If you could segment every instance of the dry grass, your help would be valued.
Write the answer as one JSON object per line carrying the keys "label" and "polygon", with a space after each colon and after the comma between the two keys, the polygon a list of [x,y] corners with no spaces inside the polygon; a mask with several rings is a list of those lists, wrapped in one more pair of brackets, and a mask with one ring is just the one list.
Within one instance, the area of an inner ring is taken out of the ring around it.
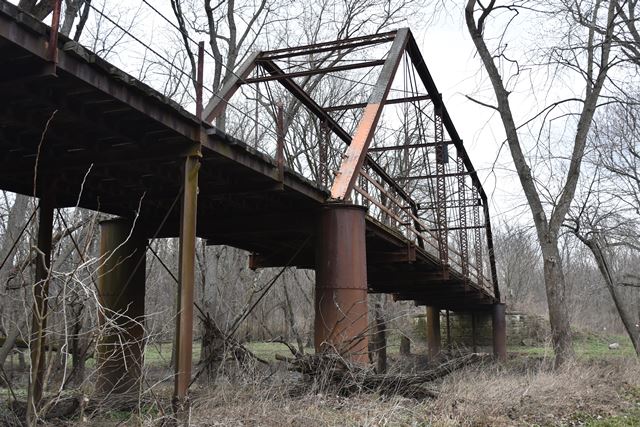
{"label": "dry grass", "polygon": [[[505,365],[490,362],[468,366],[445,377],[432,385],[438,393],[438,398],[421,400],[370,393],[355,394],[347,397],[324,391],[320,384],[311,385],[302,382],[300,376],[286,371],[282,365],[275,372],[258,364],[241,369],[232,369],[219,376],[215,388],[195,384],[191,391],[192,401],[190,425],[197,426],[500,426],[568,426],[611,427],[640,425],[640,365],[635,358],[618,357],[582,360],[571,366],[553,372],[549,359],[529,356],[516,356]],[[170,417],[172,388],[170,381],[157,384],[153,396],[147,394],[138,414],[122,411],[85,412],[85,417],[52,421],[51,425],[70,426],[159,425],[163,414]],[[0,426],[4,420],[0,411]]]}
{"label": "dry grass", "polygon": [[439,421],[450,420],[456,425],[568,425],[584,415],[601,416],[605,417],[631,409],[633,397],[640,384],[640,375],[637,361],[630,359],[612,359],[578,363],[554,372],[544,362],[537,362],[532,366],[522,362],[501,368],[488,366],[483,369],[472,369],[456,373],[444,380],[441,389],[441,397],[433,402],[432,409]]}
{"label": "dry grass", "polygon": [[441,395],[437,399],[420,401],[397,397],[385,398],[375,394],[363,394],[346,398],[334,395],[304,393],[296,397],[290,397],[291,386],[285,383],[278,385],[247,384],[243,386],[223,385],[214,391],[202,390],[192,405],[192,424],[206,426],[337,426],[349,425],[358,426],[409,425],[461,426],[576,425],[585,425],[593,417],[606,417],[628,411],[636,404],[640,382],[639,362],[629,359],[586,361],[554,372],[540,359],[521,359],[504,366],[490,364],[464,369],[449,376],[438,385]]}

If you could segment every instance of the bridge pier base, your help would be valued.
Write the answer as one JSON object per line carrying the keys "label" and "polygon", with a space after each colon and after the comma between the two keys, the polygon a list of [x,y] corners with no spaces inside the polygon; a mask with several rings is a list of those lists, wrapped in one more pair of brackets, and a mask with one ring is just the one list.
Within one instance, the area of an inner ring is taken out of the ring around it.
{"label": "bridge pier base", "polygon": [[439,356],[441,352],[441,338],[440,315],[440,311],[437,307],[427,306],[426,311],[427,319],[427,342],[428,356],[430,361],[433,360]]}
{"label": "bridge pier base", "polygon": [[506,336],[506,305],[503,303],[498,303],[493,305],[492,321],[493,339],[493,352],[496,359],[500,361],[504,361],[507,359]]}
{"label": "bridge pier base", "polygon": [[99,395],[108,396],[120,395],[126,398],[136,398],[139,394],[141,384],[144,346],[145,280],[146,263],[145,259],[147,238],[139,232],[129,220],[120,218],[100,222],[100,252],[101,262],[98,271],[98,287],[99,299],[102,306],[99,316],[100,327],[104,328],[96,348],[97,356],[96,360],[97,370],[96,391]]}
{"label": "bridge pier base", "polygon": [[367,334],[368,320],[365,225],[365,207],[341,203],[332,203],[324,206],[321,210],[318,227],[316,250],[315,326],[314,343],[316,352],[335,351],[353,361],[368,363],[368,338]]}

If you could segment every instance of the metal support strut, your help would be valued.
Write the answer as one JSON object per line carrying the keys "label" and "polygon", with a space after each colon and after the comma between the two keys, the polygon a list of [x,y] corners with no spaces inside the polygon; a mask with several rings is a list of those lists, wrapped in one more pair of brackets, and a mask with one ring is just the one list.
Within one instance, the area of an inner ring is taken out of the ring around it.
{"label": "metal support strut", "polygon": [[53,9],[51,25],[50,33],[49,35],[48,50],[47,54],[50,61],[55,65],[58,61],[58,39],[61,9],[62,0],[55,0],[53,3]]}
{"label": "metal support strut", "polygon": [[192,363],[193,315],[195,265],[196,227],[198,180],[198,173],[200,165],[200,158],[195,154],[184,159],[183,178],[184,184],[181,207],[179,246],[179,275],[178,312],[176,330],[175,377],[173,402],[174,411],[179,419],[185,420],[189,405],[187,393],[191,379]]}
{"label": "metal support strut", "polygon": [[[201,155],[201,147],[184,159],[182,180],[183,186],[180,216],[179,245],[179,286],[177,298],[178,313],[177,314],[175,343],[176,342],[174,366],[175,374],[174,385],[173,408],[177,418],[186,424],[189,405],[188,396],[188,389],[191,381],[192,367],[193,317],[195,269],[196,232],[198,181]],[[198,68],[196,78],[197,99],[196,104],[196,115],[201,121],[204,113],[202,103],[204,48],[204,43],[200,42],[198,46]],[[204,129],[200,121],[199,128],[201,142]]]}
{"label": "metal support strut", "polygon": [[445,165],[448,161],[448,148],[444,141],[444,134],[442,118],[442,112],[436,108],[434,118],[436,149],[436,214],[439,257],[446,275],[448,271],[448,242],[447,203],[446,184]]}
{"label": "metal support strut", "polygon": [[[484,280],[484,276],[482,254],[482,238],[480,226],[480,207],[477,203],[473,208],[474,241],[475,259],[475,265],[477,272],[477,278],[480,285],[482,285]],[[473,199],[476,201],[480,200],[477,188],[473,185],[472,191]]]}
{"label": "metal support strut", "polygon": [[468,248],[467,225],[466,189],[465,181],[465,177],[462,173],[465,167],[464,163],[464,159],[460,151],[457,156],[458,187],[459,218],[460,220],[459,228],[460,250],[462,273],[465,281],[465,289],[468,285],[469,277],[469,259]]}
{"label": "metal support strut", "polygon": [[277,136],[276,157],[276,161],[278,173],[278,182],[282,185],[284,181],[284,172],[285,156],[284,152],[285,138],[284,108],[282,102],[278,102],[276,105],[276,130]]}

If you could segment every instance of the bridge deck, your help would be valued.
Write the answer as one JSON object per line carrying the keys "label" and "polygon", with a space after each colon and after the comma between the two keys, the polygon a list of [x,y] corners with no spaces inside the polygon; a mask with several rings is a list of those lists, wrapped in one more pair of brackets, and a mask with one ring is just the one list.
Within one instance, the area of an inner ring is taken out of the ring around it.
{"label": "bridge deck", "polygon": [[[179,202],[182,159],[201,142],[203,158],[199,176],[197,235],[212,244],[225,244],[254,252],[254,266],[292,265],[313,269],[316,214],[329,197],[327,193],[291,170],[285,170],[283,183],[279,181],[276,162],[241,142],[200,121],[170,100],[94,55],[74,42],[60,36],[57,68],[47,58],[48,27],[4,1],[0,5],[0,177],[0,189],[36,196],[52,191],[56,194],[56,207],[76,206],[127,217],[138,216],[149,237],[176,237],[179,230]],[[447,279],[437,258],[414,246],[398,232],[367,218],[367,259],[370,291],[395,294],[398,298],[455,310],[489,308],[495,301],[490,293],[473,283],[466,283],[456,271],[450,270]]]}

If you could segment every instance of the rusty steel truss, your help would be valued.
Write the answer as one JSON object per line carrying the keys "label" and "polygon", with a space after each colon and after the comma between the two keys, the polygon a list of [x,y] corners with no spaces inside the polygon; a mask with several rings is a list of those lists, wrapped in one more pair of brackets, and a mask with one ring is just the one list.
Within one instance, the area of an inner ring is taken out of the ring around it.
{"label": "rusty steel truss", "polygon": [[[221,91],[211,98],[203,113],[204,120],[213,123],[225,110],[236,92],[244,85],[255,85],[268,82],[278,83],[294,99],[314,115],[321,125],[322,135],[316,143],[320,160],[318,182],[324,185],[329,171],[326,133],[330,133],[346,145],[333,181],[328,182],[331,199],[338,201],[353,201],[374,208],[380,221],[400,230],[421,248],[434,246],[445,278],[451,270],[460,273],[466,282],[486,287],[499,299],[499,291],[496,276],[491,227],[486,196],[474,167],[442,100],[411,31],[405,28],[387,33],[254,53],[240,66],[235,76],[225,84]],[[366,102],[339,103],[321,106],[299,80],[303,77],[323,77],[363,69],[380,69]],[[429,105],[433,134],[409,143],[372,146],[383,110],[386,106],[411,105]],[[415,174],[394,176],[378,161],[381,155],[397,155],[410,150],[419,151],[435,168]],[[390,91],[404,59],[409,63],[426,93],[415,92],[402,96],[390,96]],[[387,45],[384,57],[343,63],[336,61],[330,66],[314,66],[312,59],[337,57],[364,47],[378,47]],[[348,132],[338,119],[340,113],[356,110],[361,114],[353,132]],[[411,189],[421,185],[432,190],[430,203],[417,199]],[[301,70],[287,71],[277,62],[302,61],[309,60],[308,66]],[[282,116],[278,115],[278,154],[282,149]],[[469,255],[469,233],[473,236],[474,258]],[[452,148],[456,153],[454,162],[449,162]],[[470,223],[466,215],[470,208],[472,212]],[[486,264],[490,269],[489,276],[483,271]]]}

